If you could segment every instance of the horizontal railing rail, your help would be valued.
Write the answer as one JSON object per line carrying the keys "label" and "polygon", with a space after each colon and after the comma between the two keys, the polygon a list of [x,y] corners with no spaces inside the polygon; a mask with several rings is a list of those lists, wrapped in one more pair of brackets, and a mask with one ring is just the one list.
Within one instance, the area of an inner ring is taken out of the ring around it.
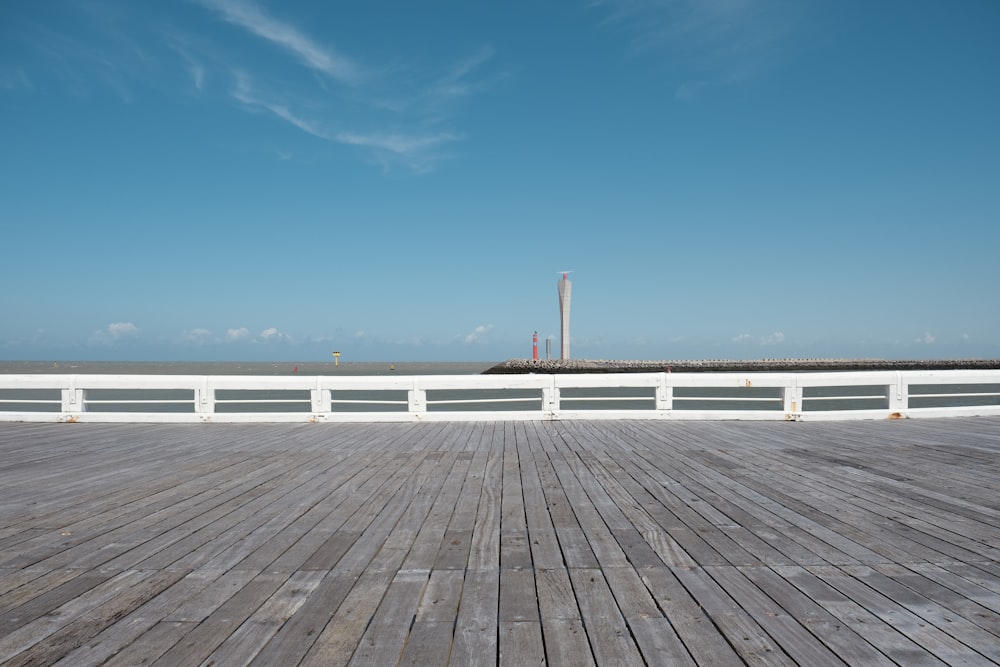
{"label": "horizontal railing rail", "polygon": [[667,373],[383,376],[251,376],[0,374],[0,421],[187,422],[497,420],[606,419],[740,419],[773,420],[890,419],[925,417],[1000,415],[1000,370],[958,370],[950,371],[886,371],[774,373]]}

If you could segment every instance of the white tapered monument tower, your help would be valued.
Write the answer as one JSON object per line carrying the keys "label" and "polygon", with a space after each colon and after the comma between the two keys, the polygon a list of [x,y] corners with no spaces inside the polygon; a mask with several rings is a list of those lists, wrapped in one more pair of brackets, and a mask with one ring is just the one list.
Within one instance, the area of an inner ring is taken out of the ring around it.
{"label": "white tapered monument tower", "polygon": [[570,359],[570,309],[572,284],[567,277],[568,272],[563,272],[562,277],[558,284],[558,289],[560,308],[561,330],[561,359]]}

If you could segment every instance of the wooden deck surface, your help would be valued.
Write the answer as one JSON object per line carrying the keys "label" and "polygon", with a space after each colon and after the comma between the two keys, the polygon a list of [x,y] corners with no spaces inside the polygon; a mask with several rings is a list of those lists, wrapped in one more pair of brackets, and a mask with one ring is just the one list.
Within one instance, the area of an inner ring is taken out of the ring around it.
{"label": "wooden deck surface", "polygon": [[1000,418],[831,423],[711,422],[536,422],[302,425],[0,424],[0,664],[129,665],[498,665],[1000,665]]}

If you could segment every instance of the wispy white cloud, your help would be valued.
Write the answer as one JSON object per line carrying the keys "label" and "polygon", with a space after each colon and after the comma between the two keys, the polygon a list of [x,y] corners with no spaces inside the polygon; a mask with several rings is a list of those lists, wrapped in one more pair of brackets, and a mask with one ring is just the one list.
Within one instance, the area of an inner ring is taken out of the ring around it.
{"label": "wispy white cloud", "polygon": [[777,331],[770,334],[758,338],[748,333],[741,333],[731,338],[732,342],[741,344],[748,343],[755,341],[761,345],[773,345],[785,342],[785,336],[783,332]]}
{"label": "wispy white cloud", "polygon": [[31,89],[32,85],[30,80],[22,67],[10,68],[3,67],[0,71],[0,90]]}
{"label": "wispy white cloud", "polygon": [[470,344],[482,341],[485,336],[492,330],[493,324],[479,325],[471,332],[462,337],[463,343]]}
{"label": "wispy white cloud", "polygon": [[490,84],[488,80],[477,78],[471,76],[475,71],[494,57],[496,51],[490,46],[484,46],[470,56],[459,61],[443,76],[436,83],[431,90],[434,95],[445,97],[463,97],[488,90]]}
{"label": "wispy white cloud", "polygon": [[233,344],[243,342],[258,343],[281,342],[291,342],[292,338],[275,327],[270,327],[263,330],[256,336],[252,335],[249,329],[245,327],[227,329],[224,335],[215,335],[210,329],[198,328],[183,332],[182,338],[185,342],[199,345],[208,344]]}
{"label": "wispy white cloud", "polygon": [[921,344],[934,344],[936,341],[936,337],[929,332],[925,332],[923,335],[915,339],[915,342]]}
{"label": "wispy white cloud", "polygon": [[456,141],[458,137],[449,133],[440,133],[423,135],[415,134],[374,133],[368,134],[349,132],[340,132],[333,138],[339,143],[367,148],[373,150],[382,163],[401,162],[414,172],[421,173],[431,170],[433,164],[443,158],[438,149],[446,144]]}
{"label": "wispy white cloud", "polygon": [[261,38],[283,49],[314,71],[327,75],[341,82],[351,82],[357,80],[361,74],[359,66],[350,59],[337,53],[331,48],[320,44],[291,24],[272,17],[256,4],[248,0],[197,0],[204,6],[219,13],[227,22],[236,25]]}
{"label": "wispy white cloud", "polygon": [[803,17],[813,3],[808,0],[597,0],[594,4],[604,12],[604,25],[624,35],[629,42],[629,56],[655,57],[659,54],[667,54],[670,68],[679,70],[680,81],[675,93],[676,99],[691,100],[709,87],[748,80],[765,71],[783,58],[786,40],[801,26]]}
{"label": "wispy white cloud", "polygon": [[108,325],[104,328],[94,332],[91,337],[91,342],[102,344],[111,344],[119,341],[136,337],[139,333],[139,329],[133,322],[116,322]]}
{"label": "wispy white cloud", "polygon": [[247,106],[264,110],[304,132],[324,140],[339,144],[359,147],[373,151],[383,164],[399,163],[418,173],[427,171],[442,157],[439,151],[445,145],[456,141],[460,138],[449,132],[418,133],[366,132],[348,131],[332,132],[318,121],[304,118],[282,103],[276,102],[258,88],[251,75],[244,71],[234,71],[235,84],[231,94],[233,98]]}
{"label": "wispy white cloud", "polygon": [[317,123],[301,118],[294,113],[285,105],[266,99],[256,90],[249,74],[242,71],[235,71],[236,83],[231,95],[243,104],[264,109],[301,130],[322,139],[330,140],[331,138]]}
{"label": "wispy white cloud", "polygon": [[470,54],[436,68],[424,67],[413,64],[401,69],[393,68],[387,71],[381,80],[373,80],[367,103],[376,109],[399,115],[410,115],[418,117],[424,122],[430,124],[450,118],[456,111],[458,103],[473,96],[492,92],[511,76],[508,71],[487,67],[496,56],[493,47],[485,45]]}
{"label": "wispy white cloud", "polygon": [[197,345],[202,345],[214,342],[214,336],[210,330],[201,328],[197,328],[192,330],[186,331],[182,334],[182,337],[185,342]]}
{"label": "wispy white cloud", "polygon": [[[107,3],[100,0],[75,6],[77,20],[88,28],[86,40],[74,31],[27,19],[16,26],[19,40],[37,56],[31,70],[0,62],[0,91],[45,86],[52,78],[79,96],[110,90],[128,104],[144,88],[155,87],[168,94],[179,84],[184,95],[196,94],[202,104],[216,103],[220,96],[243,112],[260,113],[388,170],[426,173],[455,154],[453,147],[465,139],[456,120],[469,98],[492,91],[507,74],[495,65],[496,51],[488,44],[428,62],[408,53],[397,54],[394,65],[355,58],[338,51],[332,42],[351,27],[300,25],[279,15],[283,5],[254,0],[191,0],[200,10],[191,24],[176,16],[169,22],[154,20],[158,14],[136,10],[128,3]],[[283,160],[293,154],[288,146],[277,146],[270,152]],[[219,26],[242,39],[219,39]],[[271,59],[256,57],[264,50]]]}
{"label": "wispy white cloud", "polygon": [[135,336],[138,334],[139,330],[137,326],[131,322],[116,322],[108,325],[106,331],[112,338],[117,339]]}
{"label": "wispy white cloud", "polygon": [[167,34],[164,38],[168,47],[182,59],[194,87],[199,93],[204,92],[208,73],[208,67],[202,54],[198,53],[198,49],[192,47],[190,38],[175,32]]}
{"label": "wispy white cloud", "polygon": [[249,339],[251,335],[249,330],[245,328],[230,328],[223,334],[218,335],[206,328],[196,328],[183,332],[182,337],[184,342],[198,345],[235,343]]}
{"label": "wispy white cloud", "polygon": [[48,342],[48,335],[45,329],[39,328],[33,332],[25,336],[11,339],[6,339],[0,342],[0,346],[6,347],[15,348],[27,345],[38,345]]}
{"label": "wispy white cloud", "polygon": [[273,326],[260,332],[257,339],[262,342],[286,342],[292,340],[289,336]]}
{"label": "wispy white cloud", "polygon": [[199,91],[204,90],[205,72],[204,67],[194,61],[189,64],[189,68],[195,88]]}

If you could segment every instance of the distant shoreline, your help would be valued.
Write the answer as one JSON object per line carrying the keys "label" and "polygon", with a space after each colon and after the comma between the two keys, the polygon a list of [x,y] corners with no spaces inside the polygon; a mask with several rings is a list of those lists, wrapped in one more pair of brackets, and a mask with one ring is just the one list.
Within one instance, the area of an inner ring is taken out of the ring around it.
{"label": "distant shoreline", "polygon": [[185,375],[283,376],[288,375],[317,376],[439,375],[446,374],[466,375],[482,373],[494,365],[496,361],[470,362],[418,362],[408,361],[386,362],[322,361],[281,361],[271,362],[249,361],[83,361],[59,360],[55,361],[0,361],[0,374],[71,374]]}
{"label": "distant shoreline", "polygon": [[546,360],[510,359],[486,370],[483,374],[572,373],[700,372],[796,372],[821,371],[922,370],[971,370],[1000,369],[1000,359],[943,359],[921,360],[845,359],[772,359],[750,360],[670,360],[648,361],[644,360],[626,361],[618,360],[552,359]]}
{"label": "distant shoreline", "polygon": [[614,360],[560,359],[538,360],[514,358],[501,362],[343,362],[337,365],[331,362],[289,362],[121,361],[0,361],[0,374],[38,374],[221,375],[270,375],[337,376],[525,374],[692,372],[812,372],[894,370],[979,370],[1000,369],[1000,359],[946,359],[912,360],[856,359],[769,359],[747,360]]}

